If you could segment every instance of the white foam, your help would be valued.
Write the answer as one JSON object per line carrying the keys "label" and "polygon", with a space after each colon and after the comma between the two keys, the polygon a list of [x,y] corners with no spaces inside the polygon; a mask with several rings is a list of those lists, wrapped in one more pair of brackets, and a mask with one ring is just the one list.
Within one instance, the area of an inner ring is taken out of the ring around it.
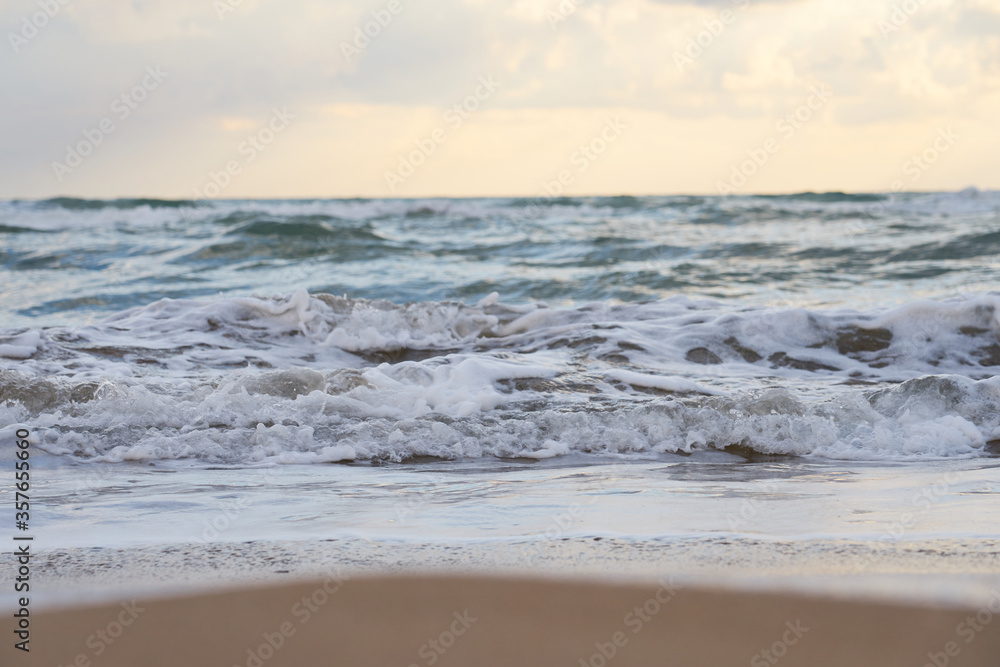
{"label": "white foam", "polygon": [[617,369],[608,372],[606,377],[632,385],[659,389],[670,392],[707,394],[714,395],[727,395],[725,391],[703,386],[699,384],[683,378],[658,376]]}
{"label": "white foam", "polygon": [[0,357],[4,357],[10,359],[27,359],[33,356],[38,350],[41,343],[42,337],[39,331],[29,330],[19,335],[9,338],[4,342],[0,344]]}
{"label": "white foam", "polygon": [[635,305],[593,304],[577,308],[509,307],[493,296],[474,306],[444,301],[400,305],[299,292],[287,295],[219,300],[164,300],[120,313],[92,326],[17,333],[3,342],[19,354],[0,358],[0,406],[14,421],[29,421],[44,435],[40,445],[50,452],[111,461],[190,457],[225,462],[327,462],[356,459],[400,460],[416,456],[451,458],[493,456],[542,458],[582,453],[616,457],[654,457],[664,453],[737,447],[762,453],[853,459],[902,459],[982,456],[1000,435],[1000,380],[992,379],[1000,352],[1000,296],[989,295],[943,302],[920,301],[886,311],[739,308],[681,297]]}

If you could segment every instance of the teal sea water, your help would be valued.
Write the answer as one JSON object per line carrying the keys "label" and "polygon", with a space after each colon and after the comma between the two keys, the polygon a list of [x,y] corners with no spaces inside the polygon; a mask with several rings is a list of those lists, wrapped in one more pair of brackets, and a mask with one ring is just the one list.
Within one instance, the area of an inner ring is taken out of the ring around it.
{"label": "teal sea water", "polygon": [[925,298],[941,299],[998,288],[1000,193],[969,190],[956,193],[880,195],[810,194],[767,197],[632,197],[565,199],[225,201],[85,200],[8,201],[0,203],[3,292],[0,314],[6,327],[82,324],[163,298],[181,299],[286,294],[299,290],[397,302],[459,301],[472,304],[496,291],[502,303],[573,307],[593,302],[634,303],[682,295],[746,306],[886,308]]}
{"label": "teal sea water", "polygon": [[0,454],[10,459],[13,430],[29,427],[38,465],[39,523],[54,545],[373,534],[406,538],[545,538],[548,533],[627,536],[726,535],[878,537],[898,525],[909,538],[970,538],[995,533],[1000,475],[1000,192],[969,191],[894,195],[806,194],[784,196],[507,199],[171,201],[62,199],[0,202]]}

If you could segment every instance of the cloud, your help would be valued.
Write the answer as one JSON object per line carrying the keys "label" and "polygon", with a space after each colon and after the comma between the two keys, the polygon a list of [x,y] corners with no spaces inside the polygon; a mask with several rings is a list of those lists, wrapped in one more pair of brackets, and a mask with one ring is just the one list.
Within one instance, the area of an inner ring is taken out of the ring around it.
{"label": "cloud", "polygon": [[[108,114],[111,102],[135,85],[147,65],[161,65],[171,77],[95,155],[92,165],[117,164],[118,155],[153,160],[143,150],[164,150],[179,170],[201,171],[232,150],[231,137],[262,121],[276,105],[331,124],[330,138],[359,120],[325,113],[322,109],[398,109],[379,118],[396,119],[444,110],[468,95],[480,75],[493,75],[504,83],[488,103],[491,111],[512,113],[522,120],[626,108],[683,124],[703,120],[730,130],[753,122],[764,129],[800,102],[806,87],[824,81],[837,92],[828,110],[830,128],[851,133],[893,122],[922,127],[945,121],[979,123],[997,117],[1000,105],[1000,4],[995,0],[928,0],[887,33],[880,22],[893,21],[893,5],[859,0],[795,0],[755,2],[648,0],[586,1],[553,25],[549,15],[570,0],[438,0],[432,4],[400,0],[402,9],[350,58],[343,51],[385,8],[389,1],[243,0],[221,19],[208,0],[93,0],[69,4],[18,52],[0,52],[0,196],[57,190],[48,167],[82,132]],[[18,0],[0,5],[0,35],[15,32],[38,7],[33,0]],[[664,130],[670,123],[649,122],[649,132]],[[719,22],[723,8],[733,13],[724,26]],[[377,124],[363,123],[364,132],[378,133]],[[679,68],[677,54],[691,59]],[[514,133],[516,124],[495,126]]]}

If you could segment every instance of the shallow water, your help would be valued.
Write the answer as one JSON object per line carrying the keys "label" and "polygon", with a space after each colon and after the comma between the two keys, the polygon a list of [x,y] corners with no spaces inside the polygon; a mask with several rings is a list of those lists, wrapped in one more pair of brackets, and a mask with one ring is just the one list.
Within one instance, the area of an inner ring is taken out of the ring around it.
{"label": "shallow water", "polygon": [[994,537],[1000,517],[1000,462],[958,460],[935,465],[798,461],[749,464],[734,455],[705,453],[686,458],[668,455],[655,462],[600,464],[577,457],[540,463],[463,461],[379,466],[286,466],[279,468],[201,468],[185,463],[56,465],[38,474],[44,481],[36,492],[40,532],[58,537],[51,544],[78,547],[230,541],[315,539],[345,537],[384,540],[451,542],[537,538],[551,542],[566,538],[673,539],[685,538],[860,539],[892,544],[902,541]]}

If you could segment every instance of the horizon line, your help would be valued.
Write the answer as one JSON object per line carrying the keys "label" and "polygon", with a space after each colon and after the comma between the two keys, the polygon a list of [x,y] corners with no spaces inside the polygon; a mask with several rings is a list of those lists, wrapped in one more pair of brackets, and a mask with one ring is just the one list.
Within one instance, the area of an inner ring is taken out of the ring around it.
{"label": "horizon line", "polygon": [[204,203],[216,201],[223,202],[250,201],[347,201],[351,200],[386,201],[411,201],[436,199],[455,200],[524,199],[541,202],[571,199],[614,198],[693,197],[714,198],[719,199],[749,197],[792,197],[810,195],[881,196],[935,194],[957,194],[970,191],[980,193],[1000,192],[1000,189],[988,188],[984,189],[971,185],[960,189],[880,191],[809,190],[774,193],[770,192],[753,192],[734,194],[682,192],[677,193],[615,194],[562,194],[555,196],[533,194],[487,195],[430,195],[408,196],[373,196],[353,195],[331,196],[296,196],[292,197],[270,196],[216,198],[202,197],[203,198],[123,195],[112,197],[87,197],[67,194],[44,197],[5,197],[0,199],[3,203],[28,202],[41,202],[59,200],[100,201],[159,201]]}

